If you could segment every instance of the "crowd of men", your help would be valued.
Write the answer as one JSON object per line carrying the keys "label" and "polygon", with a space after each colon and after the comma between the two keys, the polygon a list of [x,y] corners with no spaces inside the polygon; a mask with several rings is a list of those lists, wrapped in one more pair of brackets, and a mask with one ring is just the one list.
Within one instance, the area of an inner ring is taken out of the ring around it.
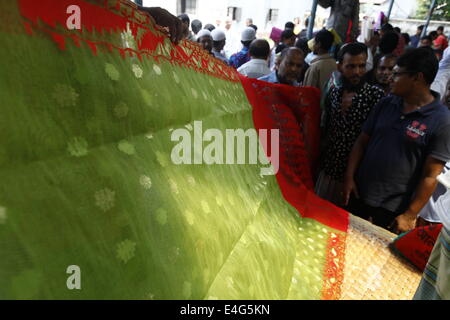
{"label": "crowd of men", "polygon": [[[321,155],[318,170],[315,174],[315,191],[317,195],[377,225],[397,233],[409,231],[419,226],[443,223],[446,230],[450,230],[450,212],[448,206],[450,199],[450,51],[443,26],[421,38],[424,26],[418,26],[416,34],[411,37],[388,23],[381,26],[367,43],[356,42],[342,43],[337,34],[325,29],[315,33],[313,39],[307,39],[305,30],[295,33],[295,24],[288,22],[280,35],[272,34],[275,45],[271,48],[267,39],[256,39],[257,28],[250,19],[241,34],[241,49],[231,54],[226,53],[227,32],[208,24],[203,30],[199,21],[192,21],[192,33],[186,28],[189,23],[187,15],[181,15],[181,19],[185,25],[182,37],[175,37],[177,41],[183,38],[198,42],[207,51],[245,76],[272,83],[294,86],[315,87],[321,91]],[[172,26],[171,35],[181,28]]]}
{"label": "crowd of men", "polygon": [[272,48],[266,39],[257,39],[257,29],[251,19],[247,19],[247,26],[241,33],[241,49],[231,54],[226,52],[228,29],[222,30],[212,24],[203,25],[199,20],[190,21],[187,14],[178,16],[180,24],[172,27],[182,35],[174,41],[185,39],[198,42],[204,50],[247,77],[273,83],[295,86],[316,87],[321,91],[321,153],[319,169],[315,174],[316,181],[315,192],[321,197],[380,226],[396,232],[405,232],[417,226],[441,222],[428,202],[437,200],[432,196],[438,183],[436,178],[450,165],[450,94],[449,90],[450,54],[443,26],[420,38],[424,26],[418,26],[416,34],[410,37],[388,23],[381,26],[367,43],[355,42],[343,44],[332,30],[323,29],[315,33],[313,39],[307,40],[305,30],[294,32],[295,24],[288,21],[280,34],[271,36],[275,44]]}
{"label": "crowd of men", "polygon": [[[424,26],[418,26],[416,34],[411,37],[389,24],[384,24],[367,44],[358,42],[342,44],[331,31],[324,29],[316,33],[311,41],[294,33],[294,24],[288,21],[272,49],[266,39],[256,39],[256,28],[249,19],[248,26],[241,33],[242,49],[227,57],[223,50],[226,43],[226,33],[216,28],[212,31],[203,29],[198,32],[196,41],[200,43],[205,50],[234,68],[242,75],[268,82],[296,86],[315,87],[321,90],[322,125],[322,140],[319,170],[316,174],[316,193],[321,197],[343,208],[380,226],[396,232],[403,232],[414,229],[416,225],[439,223],[433,208],[427,205],[437,185],[437,176],[446,169],[445,164],[450,165],[450,96],[448,78],[450,65],[448,43],[443,26],[420,38]],[[448,75],[437,80],[438,72]]]}

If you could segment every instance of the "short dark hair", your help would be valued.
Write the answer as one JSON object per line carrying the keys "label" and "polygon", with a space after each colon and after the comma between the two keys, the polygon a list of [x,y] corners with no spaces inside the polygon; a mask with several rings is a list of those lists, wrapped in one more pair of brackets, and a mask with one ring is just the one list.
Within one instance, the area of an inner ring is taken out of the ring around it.
{"label": "short dark hair", "polygon": [[424,25],[420,25],[420,27],[419,25],[417,29],[418,29],[422,31],[423,31],[424,27]]}
{"label": "short dark hair", "polygon": [[256,25],[252,24],[251,24],[248,26],[252,28],[256,31],[255,32],[259,29],[258,28]]}
{"label": "short dark hair", "polygon": [[308,39],[304,38],[297,38],[297,40],[295,44],[295,48],[296,47],[302,50],[305,56],[310,52],[308,45]]}
{"label": "short dark hair", "polygon": [[334,37],[332,33],[329,31],[325,29],[323,29],[316,34],[314,39],[316,43],[320,43],[321,48],[324,50],[328,51],[330,50],[332,46],[334,41]]}
{"label": "short dark hair", "polygon": [[189,16],[185,13],[183,13],[179,15],[178,18],[183,22],[188,24],[188,25],[190,24],[190,20]]}
{"label": "short dark hair", "polygon": [[294,47],[285,47],[281,52],[280,57],[280,61],[281,61],[291,52],[298,52],[302,54],[304,58],[304,54],[302,50],[298,48]]}
{"label": "short dark hair", "polygon": [[379,46],[381,53],[386,54],[392,53],[397,48],[399,40],[400,40],[398,34],[394,32],[388,32],[384,34],[384,35],[380,40]]}
{"label": "short dark hair", "polygon": [[295,24],[292,22],[286,22],[285,27],[285,29],[292,29],[292,31],[295,27]]}
{"label": "short dark hair", "polygon": [[428,41],[432,42],[432,40],[431,36],[427,35],[429,36],[424,36],[420,38],[421,42],[423,40],[430,40]]}
{"label": "short dark hair", "polygon": [[285,29],[281,34],[281,41],[284,40],[289,39],[293,37],[295,37],[295,35],[292,29]]}
{"label": "short dark hair", "polygon": [[437,37],[438,35],[437,31],[431,31],[429,34],[430,37]]}
{"label": "short dark hair", "polygon": [[196,19],[191,22],[191,27],[192,31],[196,34],[202,29],[202,22],[200,20]]}
{"label": "short dark hair", "polygon": [[256,39],[252,41],[252,42],[249,49],[250,56],[251,56],[258,59],[267,59],[270,53],[270,46],[268,42],[266,40],[262,39]]}
{"label": "short dark hair", "polygon": [[341,48],[338,54],[338,63],[342,63],[346,54],[350,54],[352,56],[356,56],[365,53],[367,56],[368,48],[365,44],[356,42],[358,43],[349,43],[341,47]]}
{"label": "short dark hair", "polygon": [[288,48],[290,48],[285,44],[282,43],[278,45],[275,49],[275,54],[277,54]]}
{"label": "short dark hair", "polygon": [[383,55],[377,55],[374,57],[373,66],[374,66],[373,68],[374,70],[378,68],[379,64],[380,64],[382,59],[388,60],[389,59],[393,59],[397,60],[398,57],[396,55],[392,54],[387,54]]}
{"label": "short dark hair", "polygon": [[211,33],[215,28],[215,26],[211,24],[206,24],[204,27],[204,29],[206,29],[210,31]]}
{"label": "short dark hair", "polygon": [[394,29],[392,25],[388,23],[384,24],[381,28],[381,29],[383,32],[387,32],[394,31]]}
{"label": "short dark hair", "polygon": [[394,27],[394,31],[398,33],[401,33],[401,29],[398,27]]}
{"label": "short dark hair", "polygon": [[436,77],[439,67],[439,63],[433,51],[429,49],[425,48],[418,48],[410,50],[398,58],[397,63],[398,66],[406,69],[407,71],[415,73],[422,73],[427,84],[431,85]]}
{"label": "short dark hair", "polygon": [[437,30],[442,31],[444,30],[444,26],[439,26],[437,29]]}
{"label": "short dark hair", "polygon": [[403,33],[401,34],[405,41],[406,46],[407,45],[409,44],[411,40],[410,41],[410,37],[408,33]]}

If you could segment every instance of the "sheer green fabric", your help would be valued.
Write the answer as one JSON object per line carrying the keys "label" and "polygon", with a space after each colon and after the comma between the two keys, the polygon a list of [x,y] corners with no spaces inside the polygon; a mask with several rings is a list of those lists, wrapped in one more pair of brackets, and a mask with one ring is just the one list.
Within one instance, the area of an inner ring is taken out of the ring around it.
{"label": "sheer green fabric", "polygon": [[[203,121],[203,129],[253,128],[251,109],[240,83],[222,80],[165,62],[157,63],[152,59],[123,58],[115,51],[99,50],[97,57],[84,45],[80,48],[68,43],[64,52],[57,47],[48,34],[36,32],[31,36],[24,32],[16,1],[1,2],[0,10],[10,23],[0,27],[0,98],[1,104],[0,133],[0,299],[319,299],[321,295],[328,234],[335,231],[311,219],[301,219],[297,211],[283,199],[274,176],[261,176],[259,165],[174,165],[170,156],[175,143],[171,141],[172,129],[191,128],[194,120]],[[66,269],[73,264],[81,268],[81,290],[68,290]]]}

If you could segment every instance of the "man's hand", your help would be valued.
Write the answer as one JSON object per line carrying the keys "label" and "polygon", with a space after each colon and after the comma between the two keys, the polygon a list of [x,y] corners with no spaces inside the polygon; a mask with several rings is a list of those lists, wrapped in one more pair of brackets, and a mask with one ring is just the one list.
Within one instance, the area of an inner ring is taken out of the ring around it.
{"label": "man's hand", "polygon": [[354,194],[356,198],[359,198],[359,194],[357,189],[356,184],[353,178],[346,178],[344,183],[343,198],[343,203],[346,207],[348,205],[351,194],[352,193]]}
{"label": "man's hand", "polygon": [[423,208],[429,200],[435,190],[437,183],[437,177],[442,171],[445,163],[443,161],[436,159],[431,156],[428,156],[425,163],[421,180],[418,185],[414,196],[406,212],[396,218],[391,227],[393,232],[400,233],[406,232],[414,229],[418,214]]}
{"label": "man's hand", "polygon": [[416,224],[417,219],[416,215],[412,213],[406,212],[406,213],[399,215],[395,220],[391,226],[391,230],[395,233],[398,234],[410,231],[414,229]]}
{"label": "man's hand", "polygon": [[139,7],[140,10],[149,13],[155,21],[160,26],[168,29],[172,43],[173,42],[176,46],[183,37],[184,32],[185,33],[184,27],[180,19],[170,13],[166,10],[159,7]]}

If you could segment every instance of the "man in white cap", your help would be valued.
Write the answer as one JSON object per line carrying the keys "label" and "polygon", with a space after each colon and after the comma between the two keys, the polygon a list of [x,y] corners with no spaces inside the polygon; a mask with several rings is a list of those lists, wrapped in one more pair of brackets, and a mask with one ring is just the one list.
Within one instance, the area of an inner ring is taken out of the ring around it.
{"label": "man in white cap", "polygon": [[256,32],[253,28],[249,27],[247,27],[242,31],[241,38],[241,42],[243,46],[243,48],[240,52],[233,54],[230,58],[230,65],[237,69],[251,59],[249,52],[249,47],[252,41],[256,39]]}
{"label": "man in white cap", "polygon": [[223,53],[223,49],[226,43],[226,39],[225,32],[221,30],[216,28],[211,33],[212,38],[213,42],[213,47],[212,52],[215,57],[221,60],[226,64],[228,65],[229,64],[228,60]]}
{"label": "man in white cap", "polygon": [[207,51],[212,55],[213,44],[213,40],[210,31],[206,29],[203,29],[199,31],[197,35],[197,42],[201,45],[203,49]]}

